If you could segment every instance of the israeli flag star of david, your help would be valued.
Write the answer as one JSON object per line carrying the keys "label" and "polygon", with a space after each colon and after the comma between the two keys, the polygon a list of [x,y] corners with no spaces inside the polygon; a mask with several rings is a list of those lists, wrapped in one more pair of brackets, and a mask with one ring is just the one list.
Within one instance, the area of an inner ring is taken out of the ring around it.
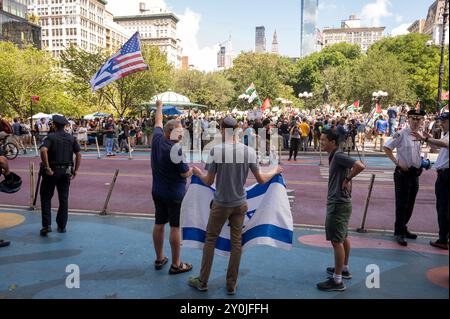
{"label": "israeli flag star of david", "polygon": [[[242,237],[242,249],[244,250],[255,245],[266,245],[289,250],[292,246],[293,236],[293,221],[291,210],[284,180],[281,175],[277,175],[267,184],[256,184],[247,188],[247,199],[248,209],[244,221]],[[205,241],[206,229],[210,212],[210,204],[213,199],[215,188],[206,186],[198,177],[193,176],[189,187],[181,206],[181,219],[183,239],[183,246],[186,247],[202,249]],[[224,256],[228,256],[230,252],[230,229],[229,222],[226,222],[216,243],[215,253]]]}

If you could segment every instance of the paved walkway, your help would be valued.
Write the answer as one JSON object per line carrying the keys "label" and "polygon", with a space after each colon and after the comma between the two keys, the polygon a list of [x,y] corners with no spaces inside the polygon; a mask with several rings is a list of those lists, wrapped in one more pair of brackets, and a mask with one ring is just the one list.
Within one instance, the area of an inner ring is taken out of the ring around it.
{"label": "paved walkway", "polygon": [[[327,278],[325,268],[333,264],[332,252],[321,230],[295,229],[293,248],[289,251],[262,246],[254,247],[244,252],[241,264],[238,293],[231,298],[225,294],[225,277],[228,258],[216,256],[209,284],[209,291],[205,293],[198,292],[186,285],[188,277],[198,274],[201,257],[201,250],[184,248],[182,252],[183,260],[194,264],[194,270],[190,273],[173,276],[168,275],[168,265],[162,271],[155,271],[153,267],[154,255],[151,236],[153,219],[145,218],[70,214],[67,234],[51,233],[47,239],[38,235],[41,221],[39,213],[10,209],[0,209],[0,238],[12,240],[11,246],[0,249],[0,298],[60,298],[67,299],[90,298],[102,299],[129,298],[144,298],[155,299],[164,298],[187,299],[207,298],[270,299],[318,299],[341,298],[389,299],[406,298],[448,299],[449,271],[448,252],[436,249],[427,244],[429,239],[421,238],[404,248],[393,243],[391,237],[378,234],[351,234],[353,246],[350,264],[354,279],[346,282],[348,290],[341,293],[327,293],[316,290],[315,284]],[[66,267],[70,264],[79,265],[81,280],[79,289],[66,289]],[[370,289],[366,287],[367,265],[378,265],[380,272],[380,289]],[[170,256],[169,242],[166,238],[165,253]]]}

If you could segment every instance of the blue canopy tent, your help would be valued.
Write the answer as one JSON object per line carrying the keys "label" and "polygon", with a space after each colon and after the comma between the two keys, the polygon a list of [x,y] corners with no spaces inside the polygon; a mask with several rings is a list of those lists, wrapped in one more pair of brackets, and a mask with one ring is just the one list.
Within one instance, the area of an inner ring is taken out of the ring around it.
{"label": "blue canopy tent", "polygon": [[[163,115],[178,115],[182,114],[182,112],[178,110],[175,106],[163,106]],[[152,107],[152,110],[156,111],[156,107]]]}

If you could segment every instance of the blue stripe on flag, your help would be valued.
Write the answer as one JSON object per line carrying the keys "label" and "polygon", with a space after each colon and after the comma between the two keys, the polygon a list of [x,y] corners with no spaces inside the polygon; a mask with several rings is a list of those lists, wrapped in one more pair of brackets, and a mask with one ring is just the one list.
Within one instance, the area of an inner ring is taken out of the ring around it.
{"label": "blue stripe on flag", "polygon": [[101,80],[94,83],[94,86],[97,86],[111,79],[114,76],[112,76],[113,74],[110,75],[102,79]]}
{"label": "blue stripe on flag", "polygon": [[191,184],[195,184],[203,186],[208,188],[213,191],[215,191],[215,189],[211,187],[206,185],[202,182],[200,178],[194,175],[191,178]]}
{"label": "blue stripe on flag", "polygon": [[[293,232],[289,230],[269,224],[262,224],[264,225],[259,225],[243,233],[242,238],[242,245],[244,245],[251,240],[260,237],[268,237],[281,242],[292,244],[293,236]],[[197,241],[204,243],[205,241],[206,231],[196,228],[187,227],[183,229],[183,240]],[[230,240],[222,237],[218,237],[216,244],[216,249],[224,251],[230,251],[231,243],[230,245]]]}

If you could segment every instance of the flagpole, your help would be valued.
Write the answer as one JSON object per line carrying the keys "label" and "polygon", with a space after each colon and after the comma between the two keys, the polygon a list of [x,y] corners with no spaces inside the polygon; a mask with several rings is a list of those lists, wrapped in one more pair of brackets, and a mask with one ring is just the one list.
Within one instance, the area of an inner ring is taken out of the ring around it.
{"label": "flagpole", "polygon": [[32,120],[33,114],[33,107],[32,109],[33,103],[33,99],[34,98],[30,97],[30,113],[31,111],[30,120],[30,132],[32,132],[33,128],[33,118]]}

